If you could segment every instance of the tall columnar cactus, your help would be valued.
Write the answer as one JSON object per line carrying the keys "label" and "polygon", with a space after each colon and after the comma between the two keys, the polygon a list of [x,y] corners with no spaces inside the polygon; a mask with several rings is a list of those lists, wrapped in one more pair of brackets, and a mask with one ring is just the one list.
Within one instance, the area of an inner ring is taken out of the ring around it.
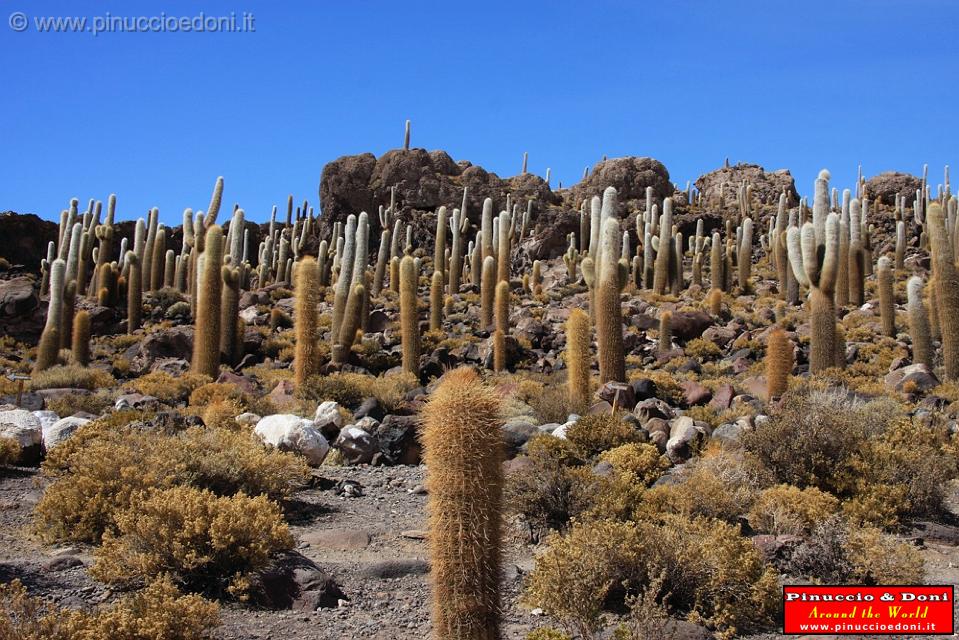
{"label": "tall columnar cactus", "polygon": [[877,269],[877,279],[882,330],[883,335],[895,338],[895,304],[893,287],[894,283],[892,263],[888,257],[884,256],[879,258]]}
{"label": "tall columnar cactus", "polygon": [[69,244],[66,262],[66,266],[65,283],[76,281],[78,273],[83,229],[82,223],[78,222],[72,226],[69,238]]}
{"label": "tall columnar cactus", "polygon": [[233,266],[239,266],[243,260],[245,229],[245,213],[243,209],[238,208],[234,210],[229,227],[230,240],[229,249],[230,264]]}
{"label": "tall columnar cactus", "polygon": [[657,347],[657,357],[662,358],[668,355],[672,349],[672,313],[669,311],[664,311],[660,314],[659,323],[659,331]]}
{"label": "tall columnar cactus", "polygon": [[337,364],[342,364],[347,362],[358,331],[361,327],[361,320],[364,301],[366,297],[365,286],[361,283],[357,283],[351,291],[340,328],[339,336],[336,340],[332,350],[332,361]]}
{"label": "tall columnar cactus", "polygon": [[462,242],[462,233],[467,229],[468,221],[466,214],[466,191],[464,187],[463,209],[454,209],[450,220],[451,242],[451,248],[448,283],[448,295],[458,294],[463,271]]}
{"label": "tall columnar cactus", "polygon": [[306,380],[318,371],[319,363],[317,348],[319,339],[319,320],[317,307],[319,294],[318,273],[317,264],[311,256],[304,256],[299,262],[294,275],[294,329],[295,335],[293,368],[295,387],[300,388]]}
{"label": "tall columnar cactus", "polygon": [[[822,237],[818,235],[815,223],[806,223],[801,230],[794,227],[789,229],[787,239],[789,257],[794,273],[803,285],[811,288],[809,301],[811,331],[810,372],[817,373],[833,366],[835,362],[836,342],[836,315],[834,297],[839,248],[839,222],[837,214],[829,213],[823,222]],[[817,192],[818,197],[828,197],[828,192]]]}
{"label": "tall columnar cactus", "polygon": [[388,262],[392,235],[389,223],[389,211],[382,211],[380,215],[381,233],[381,237],[371,290],[370,292],[372,296],[377,297],[382,289]]}
{"label": "tall columnar cactus", "polygon": [[895,261],[895,270],[903,270],[905,267],[904,263],[906,242],[905,225],[904,221],[899,220],[896,225]]}
{"label": "tall columnar cactus", "polygon": [[752,260],[753,228],[753,221],[748,217],[743,220],[742,227],[741,241],[738,254],[738,276],[740,289],[744,292],[750,291],[750,283]]}
{"label": "tall columnar cactus", "polygon": [[197,295],[197,308],[191,369],[195,373],[206,375],[215,379],[219,373],[220,355],[220,337],[222,274],[224,251],[224,235],[220,225],[212,224],[205,233],[204,250],[200,259]]}
{"label": "tall columnar cactus", "polygon": [[347,219],[342,256],[340,260],[340,272],[336,282],[332,315],[331,334],[331,342],[335,343],[339,335],[340,326],[351,289],[354,264],[356,252],[356,242],[357,220],[356,216],[351,214]]}
{"label": "tall columnar cactus", "polygon": [[176,271],[177,257],[173,249],[168,249],[166,252],[163,271],[164,275],[162,286],[170,288],[174,287],[176,280]]}
{"label": "tall columnar cactus", "polygon": [[415,267],[414,259],[410,256],[405,256],[402,260],[400,266],[400,315],[402,350],[402,370],[419,376],[419,367],[420,343],[417,290],[417,271]]}
{"label": "tall columnar cactus", "polygon": [[722,313],[723,292],[722,289],[716,288],[711,289],[707,299],[708,305],[710,310],[710,314],[718,318]]}
{"label": "tall columnar cactus", "polygon": [[430,296],[430,331],[439,330],[442,325],[444,294],[444,286],[442,273],[438,270],[434,271],[431,279]]}
{"label": "tall columnar cactus", "polygon": [[[844,220],[840,217],[839,230],[839,251],[838,258],[840,267],[837,271],[835,300],[837,307],[846,307],[849,303],[850,294],[849,271],[841,266],[848,265],[850,252],[850,234],[848,221]],[[844,194],[849,194],[849,190],[845,190]]]}
{"label": "tall columnar cactus", "polygon": [[581,309],[572,309],[566,324],[566,342],[565,361],[568,372],[567,389],[570,408],[573,412],[583,414],[589,407],[591,395],[590,373],[591,363],[590,347],[591,339],[591,329],[589,315]]}
{"label": "tall columnar cactus", "polygon": [[390,287],[393,292],[398,294],[400,290],[400,272],[401,258],[395,255],[390,262]]}
{"label": "tall columnar cactus", "polygon": [[952,249],[945,227],[944,215],[941,206],[937,203],[930,203],[927,212],[927,223],[932,253],[932,265],[934,277],[934,297],[942,342],[943,360],[946,380],[959,380],[959,276],[954,261]]}
{"label": "tall columnar cactus", "polygon": [[864,304],[865,298],[864,280],[866,273],[866,266],[867,254],[862,230],[863,226],[861,221],[863,213],[861,201],[853,198],[850,203],[850,218],[849,231],[850,239],[848,257],[848,281],[849,293],[848,300],[850,304],[859,307]]}
{"label": "tall columnar cactus", "polygon": [[350,286],[347,304],[349,306],[351,299],[357,292],[356,285],[361,284],[365,286],[360,290],[364,298],[358,304],[360,316],[360,326],[364,325],[365,321],[362,317],[367,291],[366,272],[368,260],[369,234],[369,228],[368,215],[364,212],[358,218],[355,239],[356,246],[350,280]]}
{"label": "tall columnar cactus", "polygon": [[33,371],[34,375],[56,364],[60,346],[60,332],[63,310],[63,298],[66,264],[63,259],[58,258],[52,261],[50,268],[50,281],[49,285],[50,293],[46,322],[38,345],[36,361]]}
{"label": "tall columnar cactus", "polygon": [[63,298],[63,314],[60,331],[60,349],[69,348],[73,329],[73,325],[76,306],[76,298],[77,294],[76,283],[76,279],[65,282]]}
{"label": "tall columnar cactus", "polygon": [[132,251],[128,251],[127,256],[128,273],[126,282],[127,292],[127,326],[128,334],[132,334],[142,326],[142,309],[143,279],[141,258]]}
{"label": "tall columnar cactus", "polygon": [[438,271],[445,287],[445,255],[447,247],[447,207],[441,206],[437,213],[436,229],[434,247],[433,266],[434,272]]}
{"label": "tall columnar cactus", "polygon": [[493,233],[493,203],[490,198],[486,198],[483,204],[479,243],[480,254],[479,259],[481,264],[484,262],[486,257],[493,257],[495,252],[494,244],[495,240]]}
{"label": "tall columnar cactus", "polygon": [[663,205],[663,213],[660,223],[658,238],[653,240],[653,247],[656,252],[656,258],[653,279],[653,289],[655,293],[660,295],[665,294],[670,281],[670,275],[673,271],[671,260],[673,253],[671,249],[672,237],[672,198],[665,198]]}
{"label": "tall columnar cactus", "polygon": [[598,196],[593,196],[590,200],[590,236],[588,253],[594,262],[598,260],[601,250],[600,245],[602,222],[601,212],[602,206],[602,199]]}
{"label": "tall columnar cactus", "polygon": [[155,291],[162,288],[165,276],[166,252],[166,229],[161,225],[157,230],[154,238],[152,256],[152,263],[150,271],[150,290]]}
{"label": "tall columnar cactus", "polygon": [[411,121],[407,119],[405,123],[404,144],[404,150],[410,150],[411,126]]}
{"label": "tall columnar cactus", "polygon": [[789,378],[793,370],[794,360],[793,346],[785,331],[780,328],[775,328],[769,334],[767,340],[767,347],[765,359],[767,382],[767,399],[771,401],[783,395],[788,388]]}
{"label": "tall columnar cactus", "polygon": [[484,260],[483,264],[481,282],[480,300],[481,304],[480,326],[483,330],[487,328],[493,323],[493,306],[495,294],[496,262],[492,256],[487,256]]}
{"label": "tall columnar cactus", "polygon": [[501,212],[499,220],[499,241],[497,255],[498,266],[496,278],[497,282],[502,281],[508,281],[510,276],[510,251],[511,241],[510,236],[511,214],[507,212]]}
{"label": "tall columnar cactus", "polygon": [[90,351],[91,319],[89,314],[86,310],[81,310],[75,314],[71,348],[73,362],[84,367],[88,365],[90,361]]}
{"label": "tall columnar cactus", "polygon": [[506,355],[506,337],[509,332],[509,309],[510,295],[509,282],[501,281],[496,285],[495,296],[495,328],[493,336],[493,353],[494,371],[502,371],[506,369],[507,360]]}
{"label": "tall columnar cactus", "polygon": [[239,304],[241,277],[241,267],[230,265],[223,265],[221,275],[223,283],[220,306],[220,325],[219,350],[225,362],[232,366],[239,362],[241,356],[242,340],[238,340],[239,314]]}
{"label": "tall columnar cactus", "polygon": [[432,615],[433,637],[437,640],[492,640],[500,637],[500,582],[501,570],[503,469],[504,449],[501,428],[501,399],[492,389],[484,385],[475,371],[462,367],[446,374],[423,409],[423,433],[424,461],[428,469],[427,483],[433,608]]}
{"label": "tall columnar cactus", "polygon": [[625,274],[621,274],[624,268],[618,259],[620,232],[618,219],[611,217],[604,222],[600,262],[595,265],[596,313],[599,352],[600,378],[602,383],[609,381],[625,382],[625,352],[623,344],[623,327],[620,291],[626,280]]}
{"label": "tall columnar cactus", "polygon": [[913,362],[924,364],[931,368],[933,364],[933,353],[929,322],[929,316],[923,300],[923,280],[917,276],[912,276],[907,283],[907,307],[912,350]]}

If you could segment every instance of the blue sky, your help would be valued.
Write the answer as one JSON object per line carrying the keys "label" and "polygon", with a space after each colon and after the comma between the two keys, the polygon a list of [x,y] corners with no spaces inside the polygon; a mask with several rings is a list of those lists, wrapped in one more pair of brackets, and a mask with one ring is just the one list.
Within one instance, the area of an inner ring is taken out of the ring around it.
{"label": "blue sky", "polygon": [[[118,218],[133,218],[158,205],[164,222],[178,224],[184,207],[205,208],[215,177],[225,175],[225,207],[239,201],[253,220],[262,220],[291,193],[315,203],[323,163],[341,155],[369,151],[378,154],[401,145],[405,119],[413,120],[413,146],[445,149],[456,159],[467,159],[503,176],[519,172],[524,150],[530,153],[530,170],[570,185],[603,155],[649,155],[663,161],[678,184],[721,165],[724,157],[791,169],[801,193],[810,193],[817,170],[828,166],[838,187],[851,186],[860,160],[867,175],[890,169],[918,172],[927,161],[934,185],[959,145],[956,126],[959,4],[950,0],[753,2],[405,2],[196,3],[58,2],[0,0],[0,167],[0,207],[55,218],[71,197],[105,199],[111,191],[118,194]],[[154,16],[163,11],[169,17],[253,12],[255,33],[37,33],[32,20],[39,16]],[[8,28],[9,15],[20,10],[31,20],[23,33]]]}

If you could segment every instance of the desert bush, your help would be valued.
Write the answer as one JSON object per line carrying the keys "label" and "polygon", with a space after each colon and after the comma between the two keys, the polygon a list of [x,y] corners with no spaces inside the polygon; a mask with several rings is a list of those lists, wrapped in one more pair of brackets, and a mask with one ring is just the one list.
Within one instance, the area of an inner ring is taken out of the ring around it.
{"label": "desert bush", "polygon": [[115,379],[108,373],[100,369],[75,365],[58,365],[45,370],[39,373],[34,374],[28,384],[32,391],[55,388],[78,388],[90,390],[102,388],[112,388],[116,383]]}
{"label": "desert bush", "polygon": [[612,640],[657,640],[670,637],[671,625],[668,608],[663,604],[663,600],[668,600],[670,594],[662,594],[662,588],[665,581],[665,576],[661,574],[650,582],[638,595],[629,597],[626,602],[629,607],[629,614],[625,623],[618,625],[613,634]]}
{"label": "desert bush", "polygon": [[693,517],[707,517],[734,523],[738,522],[739,517],[747,513],[762,490],[772,485],[775,481],[774,476],[747,452],[713,446],[706,449],[703,454],[677,471],[670,483],[657,486],[646,492],[641,510],[646,516],[654,518],[661,513],[669,513]]}
{"label": "desert bush", "polygon": [[716,358],[722,355],[722,351],[714,342],[700,338],[696,338],[689,341],[684,348],[684,352],[689,356],[698,358],[702,360]]}
{"label": "desert bush", "polygon": [[530,540],[538,540],[541,534],[549,530],[565,530],[571,520],[589,507],[599,484],[590,469],[580,466],[581,462],[576,451],[568,441],[543,434],[535,436],[527,443],[526,466],[507,476],[505,497],[507,508],[519,517],[528,527]]}
{"label": "desert bush", "polygon": [[150,576],[167,573],[189,590],[244,598],[251,585],[251,574],[267,566],[273,553],[292,548],[293,540],[278,506],[263,496],[253,498],[240,494],[230,497],[220,497],[209,491],[188,487],[175,487],[155,492],[138,505],[119,514],[116,519],[117,533],[106,532],[91,570],[92,576],[110,584],[137,585]]}
{"label": "desert bush", "polygon": [[18,580],[0,586],[0,638],[23,640],[90,640],[102,638],[113,640],[201,640],[211,638],[210,631],[219,625],[219,606],[197,595],[182,595],[167,577],[156,580],[142,590],[126,596],[113,605],[93,612],[63,609],[47,601],[29,595]]}
{"label": "desert bush", "polygon": [[228,401],[234,401],[238,403],[249,404],[251,397],[238,386],[232,383],[225,383],[209,382],[196,387],[190,394],[188,403],[191,408],[202,408],[214,403]]}
{"label": "desert bush", "polygon": [[884,433],[865,442],[853,455],[849,463],[845,489],[853,495],[853,512],[860,520],[885,527],[893,527],[908,519],[939,516],[942,512],[944,495],[948,481],[958,476],[957,458],[948,451],[950,442],[948,433],[945,428],[925,426],[906,417],[894,422]]}
{"label": "desert bush", "polygon": [[526,640],[572,640],[572,638],[567,634],[551,627],[542,627],[527,633]]}
{"label": "desert bush", "polygon": [[589,459],[603,452],[626,444],[641,442],[641,435],[636,428],[623,420],[620,414],[596,414],[581,417],[577,422],[567,429],[566,437],[577,449],[583,458]]}
{"label": "desert bush", "polygon": [[662,578],[661,592],[668,594],[665,604],[728,635],[769,625],[777,611],[780,597],[776,572],[765,566],[759,553],[749,540],[740,536],[738,528],[710,519],[666,515],[660,521],[616,522],[604,520],[576,523],[567,535],[551,537],[546,551],[539,557],[529,579],[526,597],[585,637],[590,637],[600,625],[604,605],[613,594],[622,597],[643,592],[651,583]]}
{"label": "desert bush", "polygon": [[146,374],[126,384],[127,388],[139,393],[155,397],[162,402],[167,403],[185,401],[195,389],[212,381],[208,376],[189,372],[178,376],[174,376],[164,372],[157,371]]}
{"label": "desert bush", "polygon": [[808,535],[816,525],[838,511],[839,503],[838,498],[814,488],[800,489],[790,485],[781,484],[764,490],[759,494],[748,515],[748,520],[751,527],[758,532],[776,535]]}
{"label": "desert bush", "polygon": [[95,415],[103,414],[113,403],[111,395],[108,391],[101,391],[91,394],[70,394],[46,400],[46,408],[60,416],[71,416],[79,412],[84,412]]}
{"label": "desert bush", "polygon": [[418,381],[414,375],[407,373],[376,377],[353,373],[333,373],[328,376],[311,376],[296,394],[299,399],[313,403],[332,400],[348,408],[356,408],[366,397],[375,397],[388,412],[395,409],[403,400],[408,392],[420,386]]}
{"label": "desert bush", "polygon": [[[177,485],[189,485],[205,487],[220,495],[231,495],[239,492],[279,499],[285,498],[309,476],[304,460],[293,454],[267,449],[250,434],[206,427],[196,427],[172,434],[126,426],[113,426],[115,419],[95,421],[82,427],[63,445],[54,449],[42,468],[44,475],[53,479],[34,510],[34,528],[42,539],[50,541],[98,542],[106,531],[116,531],[118,515],[153,492]],[[138,412],[127,412],[126,421],[132,421]]]}
{"label": "desert bush", "polygon": [[840,475],[844,467],[868,438],[884,431],[901,413],[899,405],[891,400],[883,399],[866,402],[850,399],[845,391],[802,389],[785,393],[781,407],[771,415],[771,419],[744,434],[743,445],[775,474],[778,481],[803,488],[811,486],[836,494],[840,493],[842,483]]}
{"label": "desert bush", "polygon": [[9,438],[0,438],[0,466],[10,465],[16,462],[20,456],[21,448],[17,440]]}
{"label": "desert bush", "polygon": [[640,483],[646,486],[652,485],[670,466],[669,460],[666,456],[660,455],[658,450],[654,445],[635,443],[630,443],[606,451],[600,455],[600,460],[608,462],[616,473],[621,474],[631,481]]}

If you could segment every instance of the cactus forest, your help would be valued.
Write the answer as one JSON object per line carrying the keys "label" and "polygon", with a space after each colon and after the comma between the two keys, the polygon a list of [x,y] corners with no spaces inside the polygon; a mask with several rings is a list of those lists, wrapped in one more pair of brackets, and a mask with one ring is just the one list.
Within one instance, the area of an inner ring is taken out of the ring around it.
{"label": "cactus forest", "polygon": [[0,215],[8,254],[0,257],[0,359],[5,375],[0,384],[0,638],[258,638],[614,639],[779,637],[783,584],[954,584],[959,578],[959,434],[959,215],[948,172],[882,173],[837,186],[824,168],[810,185],[796,185],[789,173],[730,161],[680,187],[660,162],[648,157],[603,158],[566,189],[526,170],[508,179],[411,145],[408,121],[403,146],[377,158],[375,180],[350,155],[326,164],[316,200],[284,195],[270,213],[229,206],[230,180],[216,177],[205,209],[184,209],[179,226],[163,225],[156,207],[140,217],[124,208],[121,194],[86,201],[66,198],[58,223],[11,212]]}

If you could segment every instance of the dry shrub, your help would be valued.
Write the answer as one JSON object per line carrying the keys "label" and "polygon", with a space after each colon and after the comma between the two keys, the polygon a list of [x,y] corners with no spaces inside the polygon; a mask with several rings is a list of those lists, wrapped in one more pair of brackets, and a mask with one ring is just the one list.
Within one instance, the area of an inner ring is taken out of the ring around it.
{"label": "dry shrub", "polygon": [[21,448],[18,441],[10,438],[0,438],[0,466],[4,466],[13,464],[19,459]]}
{"label": "dry shrub", "polygon": [[116,383],[115,379],[108,373],[100,369],[75,365],[58,365],[33,375],[28,385],[32,391],[55,388],[78,388],[90,390],[102,388],[112,388]]}
{"label": "dry shrub", "polygon": [[[65,443],[53,451],[43,466],[43,474],[53,479],[35,509],[34,527],[40,537],[49,541],[96,542],[108,531],[115,531],[117,515],[136,504],[152,492],[176,485],[202,486],[224,496],[242,492],[252,495],[264,494],[275,499],[285,498],[308,477],[308,469],[302,459],[293,454],[267,449],[250,434],[203,427],[195,427],[173,434],[127,426],[114,426],[114,420],[98,420],[83,426]],[[129,412],[128,421],[141,414]]]}
{"label": "dry shrub", "polygon": [[742,451],[727,449],[711,445],[700,457],[693,460],[675,473],[675,480],[668,484],[661,484],[646,492],[641,510],[646,516],[655,518],[659,513],[670,513],[693,517],[702,516],[734,523],[751,508],[761,491],[774,483],[774,476],[753,457]]}
{"label": "dry shrub", "polygon": [[155,397],[162,402],[169,403],[185,401],[195,389],[211,381],[208,376],[202,374],[188,373],[178,376],[174,376],[164,372],[157,371],[146,374],[126,384],[128,388],[139,393]]}
{"label": "dry shrub", "polygon": [[580,455],[585,459],[589,459],[603,452],[625,444],[641,442],[642,437],[638,429],[623,420],[620,414],[596,414],[581,417],[577,422],[567,429],[566,437],[577,449]]}
{"label": "dry shrub", "polygon": [[705,518],[690,519],[678,516],[664,516],[659,522],[617,522],[605,520],[576,523],[567,536],[551,536],[548,548],[537,560],[527,586],[527,599],[557,617],[583,637],[590,637],[601,624],[604,605],[615,595],[620,597],[641,593],[659,578],[663,579],[659,592],[670,594],[664,604],[727,634],[770,625],[781,601],[776,571],[765,567],[760,554],[749,540],[740,536],[738,528]]}
{"label": "dry shrub", "polygon": [[253,498],[240,494],[230,497],[220,497],[209,491],[188,487],[174,487],[153,493],[141,503],[117,516],[117,534],[106,532],[91,570],[93,576],[109,584],[136,585],[149,576],[166,573],[190,590],[244,598],[251,585],[250,574],[268,566],[272,553],[292,548],[293,540],[279,507],[264,496]]}
{"label": "dry shrub", "polygon": [[60,416],[71,416],[81,412],[97,415],[104,413],[113,403],[111,394],[105,390],[91,394],[70,394],[46,400],[46,408]]}
{"label": "dry shrub", "polygon": [[761,492],[749,512],[748,519],[750,526],[758,532],[776,535],[808,535],[820,522],[836,513],[839,507],[838,498],[814,488],[800,489],[790,485],[781,484],[767,489]]}
{"label": "dry shrub", "polygon": [[542,627],[528,632],[524,640],[572,640],[570,636],[567,634],[551,627]]}
{"label": "dry shrub", "polygon": [[685,346],[684,351],[686,355],[700,359],[699,360],[716,358],[722,355],[722,351],[714,342],[700,338],[691,339]]}
{"label": "dry shrub", "polygon": [[608,450],[600,455],[600,460],[607,462],[612,466],[614,471],[630,481],[639,483],[646,486],[652,485],[670,466],[669,460],[665,455],[660,455],[658,449],[654,445],[635,443],[630,443]]}
{"label": "dry shrub", "polygon": [[394,374],[378,377],[345,372],[322,376],[311,376],[296,394],[299,399],[313,403],[333,400],[348,408],[355,408],[366,398],[374,396],[388,412],[394,410],[404,399],[408,392],[420,386],[419,381],[411,373]]}
{"label": "dry shrub", "polygon": [[218,606],[197,595],[182,595],[167,576],[156,580],[142,590],[124,597],[112,606],[90,612],[62,609],[42,599],[29,596],[19,581],[0,586],[0,638],[24,640],[90,640],[104,638],[112,640],[201,640],[211,637],[212,630],[220,624]]}
{"label": "dry shrub", "polygon": [[743,445],[775,474],[778,481],[800,487],[814,487],[836,494],[840,493],[842,481],[839,476],[847,463],[871,436],[881,433],[902,414],[899,405],[891,400],[883,399],[866,402],[849,398],[845,391],[802,389],[785,393],[781,407],[772,414],[771,419],[744,434]]}
{"label": "dry shrub", "polygon": [[527,444],[526,465],[507,476],[505,499],[507,508],[527,525],[530,540],[538,540],[540,535],[549,530],[565,530],[571,520],[588,508],[596,491],[597,481],[590,469],[582,467],[576,451],[568,441],[544,433],[533,437]]}
{"label": "dry shrub", "polygon": [[627,620],[616,628],[612,636],[613,640],[659,640],[670,637],[671,625],[668,607],[663,604],[663,600],[668,600],[670,594],[662,594],[662,588],[666,577],[662,574],[650,582],[638,595],[629,597],[626,602],[629,607],[629,614]]}

